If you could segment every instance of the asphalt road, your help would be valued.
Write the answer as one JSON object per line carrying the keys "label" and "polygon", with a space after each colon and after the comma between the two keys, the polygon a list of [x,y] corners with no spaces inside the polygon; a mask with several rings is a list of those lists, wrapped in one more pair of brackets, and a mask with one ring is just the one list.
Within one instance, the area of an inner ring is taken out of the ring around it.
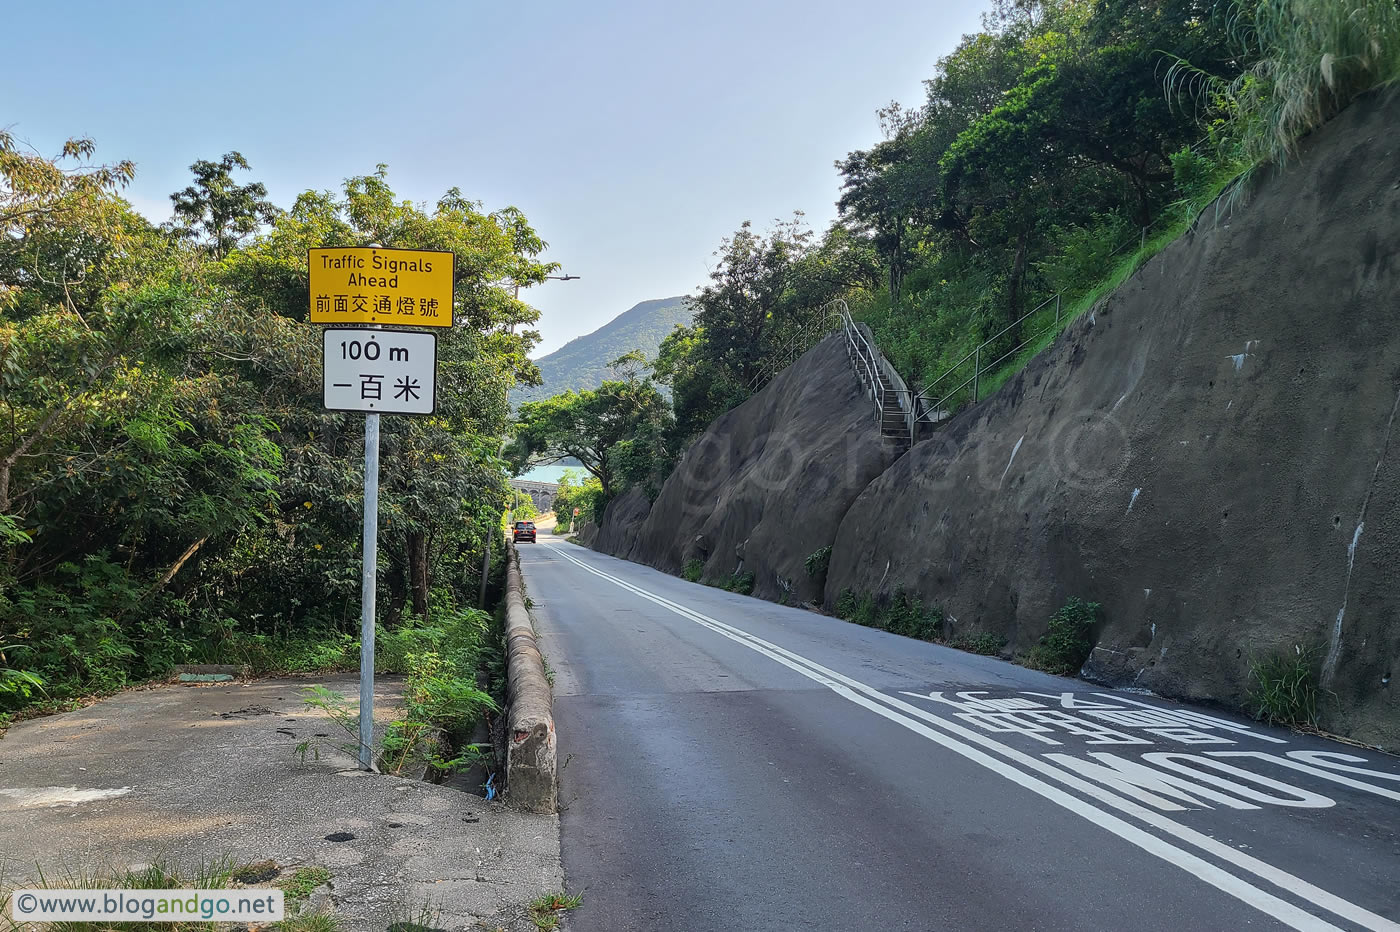
{"label": "asphalt road", "polygon": [[584,907],[569,917],[573,932],[819,930],[977,930],[1400,929],[1400,760],[1375,752],[1258,726],[1242,718],[1099,687],[689,583],[644,567],[545,538],[519,552],[547,663],[553,668],[561,761],[562,847],[568,888],[584,894]]}

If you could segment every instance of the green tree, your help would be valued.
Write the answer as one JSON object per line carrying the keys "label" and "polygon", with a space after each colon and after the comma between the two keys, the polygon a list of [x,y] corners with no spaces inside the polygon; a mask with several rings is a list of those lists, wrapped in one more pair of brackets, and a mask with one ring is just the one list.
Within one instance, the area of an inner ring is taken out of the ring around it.
{"label": "green tree", "polygon": [[843,179],[842,193],[836,205],[848,224],[867,235],[871,247],[886,263],[888,293],[896,302],[917,242],[915,227],[924,192],[937,182],[928,173],[937,164],[914,156],[926,139],[917,132],[922,121],[919,111],[904,111],[897,102],[879,111],[886,139],[868,150],[854,152],[835,164]]}
{"label": "green tree", "polygon": [[599,481],[603,497],[612,498],[625,483],[619,458],[631,453],[633,441],[650,430],[663,434],[669,419],[668,407],[664,398],[649,379],[607,380],[599,389],[564,393],[539,402],[529,402],[521,406],[513,428],[514,436],[506,452],[517,474],[530,466],[556,463],[567,458],[577,459],[588,472]]}
{"label": "green tree", "polygon": [[[504,468],[495,455],[508,420],[507,391],[518,381],[536,375],[528,355],[539,335],[530,327],[539,313],[514,297],[503,282],[538,279],[555,268],[535,258],[546,245],[514,208],[488,214],[454,188],[428,209],[396,198],[382,164],[373,174],[347,179],[341,195],[307,192],[263,237],[225,262],[226,281],[245,289],[266,283],[268,305],[297,318],[305,315],[308,246],[377,242],[385,246],[446,250],[454,253],[455,328],[438,336],[438,408],[433,418],[388,418],[381,426],[381,551],[386,563],[387,608],[392,620],[406,607],[421,616],[430,612],[429,595],[440,577],[459,579],[474,571],[469,564],[505,506]],[[304,501],[331,502],[358,495],[353,458],[346,455],[360,435],[358,418],[292,406],[282,410],[294,438],[292,472],[298,479],[283,520],[303,523],[307,518],[297,510]],[[354,520],[354,510],[338,508],[341,523]],[[319,330],[304,327],[307,340],[317,341]]]}
{"label": "green tree", "polygon": [[318,407],[320,330],[305,324],[307,246],[381,241],[455,252],[456,327],[439,335],[438,411],[432,418],[386,418],[381,449],[381,581],[385,622],[394,625],[406,609],[424,617],[476,592],[482,551],[499,531],[506,495],[504,464],[497,455],[509,415],[505,394],[519,379],[532,377],[533,312],[501,283],[543,276],[553,267],[534,258],[545,246],[517,210],[485,211],[453,190],[429,208],[394,198],[385,170],[349,180],[340,192],[308,192],[257,235],[210,234],[226,254],[152,227],[115,194],[131,174],[130,164],[93,165],[91,143],[72,140],[56,160],[43,158],[0,136],[0,644],[6,684],[29,686],[0,689],[0,707],[33,700],[35,675],[53,697],[115,687],[191,659],[243,659],[276,645],[332,636],[332,658],[345,653],[330,632],[354,630],[358,594],[362,421]]}
{"label": "green tree", "polygon": [[266,186],[259,182],[238,185],[231,174],[236,169],[250,170],[250,165],[238,151],[225,154],[218,162],[199,160],[190,166],[195,183],[171,195],[178,233],[202,243],[215,259],[223,259],[247,237],[257,231],[260,225],[271,222],[279,212],[268,200]]}
{"label": "green tree", "polygon": [[[577,526],[590,521],[598,522],[605,501],[600,482],[592,476],[582,477],[578,471],[570,469],[563,471],[560,477],[554,505],[560,528],[567,529],[571,521]],[[578,514],[573,514],[577,508]]]}
{"label": "green tree", "polygon": [[673,413],[675,443],[678,447],[687,439],[700,433],[717,416],[741,398],[738,387],[708,366],[703,353],[704,331],[701,327],[678,325],[662,342],[653,365],[653,379],[670,388]]}
{"label": "green tree", "polygon": [[812,232],[803,225],[800,212],[790,221],[778,224],[767,234],[756,233],[746,221],[734,235],[723,240],[716,254],[718,261],[708,283],[695,300],[695,326],[705,333],[701,351],[706,361],[741,400],[760,375],[765,359],[774,352],[781,340],[804,321],[806,308],[796,308],[788,300],[795,277],[796,265],[812,246]]}

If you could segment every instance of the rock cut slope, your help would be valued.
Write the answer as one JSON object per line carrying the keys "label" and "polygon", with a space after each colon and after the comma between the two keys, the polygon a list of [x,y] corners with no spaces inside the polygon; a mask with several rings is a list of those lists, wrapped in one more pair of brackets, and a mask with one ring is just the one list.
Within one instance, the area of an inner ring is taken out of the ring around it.
{"label": "rock cut slope", "polygon": [[[992,398],[956,419],[871,484],[855,503],[837,534],[827,593],[904,586],[937,599],[960,626],[1004,634],[1015,648],[1027,649],[1044,633],[1049,615],[1070,595],[1102,602],[1105,622],[1084,672],[1094,679],[1239,706],[1246,701],[1252,662],[1309,651],[1335,701],[1322,702],[1330,728],[1392,747],[1400,745],[1400,706],[1390,682],[1400,659],[1400,513],[1400,438],[1394,434],[1400,387],[1399,266],[1394,248],[1400,229],[1400,97],[1384,93],[1360,101],[1307,142],[1300,163],[1269,179],[1230,217],[1203,216],[1199,228],[1156,257]],[[921,533],[892,541],[864,517],[869,514],[903,514]]]}
{"label": "rock cut slope", "polygon": [[[1381,746],[1400,748],[1400,708],[1394,676],[1400,666],[1400,327],[1398,321],[1400,215],[1400,93],[1370,93],[1306,141],[1297,162],[1259,183],[1245,206],[1204,214],[1196,229],[1147,263],[996,394],[958,416],[891,465],[872,455],[861,470],[840,473],[841,456],[816,455],[858,428],[860,405],[800,421],[796,398],[818,399],[850,372],[844,357],[821,344],[754,399],[717,421],[667,484],[624,555],[674,571],[703,539],[712,576],[734,562],[730,547],[747,539],[746,566],[763,571],[755,594],[777,597],[777,577],[796,573],[801,557],[827,543],[834,546],[823,598],[830,607],[843,591],[888,595],[902,588],[944,607],[951,635],[989,632],[1006,637],[1010,651],[1028,650],[1045,633],[1050,615],[1072,595],[1103,604],[1103,620],[1084,674],[1098,681],[1238,707],[1246,703],[1253,663],[1273,657],[1307,657],[1321,675],[1323,726]],[[762,489],[739,468],[749,454],[706,472],[710,449],[772,449],[808,467]]]}
{"label": "rock cut slope", "polygon": [[755,595],[796,602],[822,598],[820,588],[803,566],[808,556],[831,543],[851,501],[898,455],[896,449],[881,440],[871,405],[847,360],[844,338],[837,334],[825,339],[746,402],[717,419],[685,454],[651,507],[639,488],[631,490],[610,504],[593,547],[676,573],[691,559],[702,561],[706,579],[753,573]]}

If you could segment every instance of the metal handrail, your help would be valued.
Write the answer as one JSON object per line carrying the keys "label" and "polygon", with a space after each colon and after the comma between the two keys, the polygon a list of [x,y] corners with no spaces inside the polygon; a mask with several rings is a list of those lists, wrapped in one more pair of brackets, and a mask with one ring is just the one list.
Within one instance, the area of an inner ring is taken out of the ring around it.
{"label": "metal handrail", "polygon": [[[980,377],[1043,335],[1058,328],[1062,315],[1062,296],[1057,294],[1004,328],[994,336],[978,345],[972,353],[966,356],[923,390],[919,396],[929,421],[935,423],[952,415],[946,405],[971,383],[973,404],[980,400]],[[1053,300],[1057,312],[1054,321],[1048,326],[1039,330],[985,366],[981,362],[981,353],[998,339],[1047,307]],[[969,357],[974,360],[972,375],[930,403],[929,393],[934,387],[959,371]]]}
{"label": "metal handrail", "polygon": [[[1063,292],[1055,294],[980,344],[972,351],[953,364],[920,392],[915,399],[915,405],[922,408],[922,417],[935,423],[952,415],[944,406],[957,394],[971,384],[973,388],[973,404],[979,400],[981,375],[987,373],[1046,333],[1058,328],[1063,318],[1062,309]],[[1055,321],[1023,340],[1015,347],[985,366],[981,362],[981,352],[1003,336],[1046,308],[1052,301],[1056,306]],[[947,391],[935,402],[931,402],[931,392],[942,383],[955,375],[970,358],[974,361],[973,374],[955,387]],[[1140,228],[1137,240],[1127,239],[1109,254],[1110,258],[1135,243],[1141,249],[1152,225]]]}
{"label": "metal handrail", "polygon": [[877,412],[877,420],[883,418],[883,400],[880,396],[879,385],[868,343],[856,327],[848,311],[844,309],[840,313],[843,331],[847,339],[849,349],[854,361],[858,361],[859,365],[857,372],[875,404]]}
{"label": "metal handrail", "polygon": [[843,333],[847,337],[848,351],[853,361],[857,363],[857,373],[866,387],[875,405],[877,423],[883,431],[886,411],[892,409],[887,396],[893,396],[894,405],[900,412],[912,444],[917,418],[917,406],[914,395],[894,368],[872,343],[854,320],[844,299],[837,299],[828,305],[841,319]]}
{"label": "metal handrail", "polygon": [[826,333],[832,329],[832,318],[837,316],[835,311],[828,311],[803,328],[765,365],[753,376],[748,387],[751,393],[756,392],[760,385],[771,379],[788,366],[809,349],[816,342],[813,337]]}
{"label": "metal handrail", "polygon": [[919,399],[855,321],[844,299],[837,298],[822,307],[824,313],[806,327],[802,328],[772,362],[754,375],[750,382],[750,390],[755,390],[761,382],[771,377],[807,349],[813,336],[831,329],[833,319],[846,339],[848,352],[856,372],[875,408],[877,426],[883,430],[886,412],[896,409],[900,412],[911,443],[919,416]]}
{"label": "metal handrail", "polygon": [[[922,390],[916,399],[924,403],[925,410],[929,410],[931,418],[940,414],[943,410],[943,403],[965,387],[969,381],[974,383],[974,404],[978,399],[978,383],[982,373],[990,370],[991,366],[983,367],[980,361],[981,352],[1006,334],[1046,308],[1053,301],[1056,307],[1056,317],[1052,325],[1036,333],[1036,337],[1058,326],[1060,319],[1062,294],[1056,294],[1016,320],[991,337],[985,340]],[[929,405],[932,399],[931,393],[936,386],[956,373],[968,359],[974,359],[974,373],[972,377],[940,397],[930,410]]]}

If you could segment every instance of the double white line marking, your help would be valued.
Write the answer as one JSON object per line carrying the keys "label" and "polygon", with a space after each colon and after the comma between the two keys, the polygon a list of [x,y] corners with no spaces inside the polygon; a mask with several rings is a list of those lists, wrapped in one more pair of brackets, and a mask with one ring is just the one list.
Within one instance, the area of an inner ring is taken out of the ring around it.
{"label": "double white line marking", "polygon": [[[1342,928],[1255,884],[1257,880],[1280,889],[1332,915],[1374,932],[1400,932],[1400,924],[1377,914],[1058,767],[880,691],[782,647],[602,571],[564,552],[563,548],[551,547],[552,551],[583,570],[761,654],[822,685],[843,698],[865,708],[1021,786],[1297,930],[1338,930]],[[1189,849],[1194,848],[1253,877],[1253,881],[1228,871]],[[1114,810],[1162,833],[1156,835],[1108,810]],[[1095,805],[1065,791],[1065,786],[1101,804]]]}

